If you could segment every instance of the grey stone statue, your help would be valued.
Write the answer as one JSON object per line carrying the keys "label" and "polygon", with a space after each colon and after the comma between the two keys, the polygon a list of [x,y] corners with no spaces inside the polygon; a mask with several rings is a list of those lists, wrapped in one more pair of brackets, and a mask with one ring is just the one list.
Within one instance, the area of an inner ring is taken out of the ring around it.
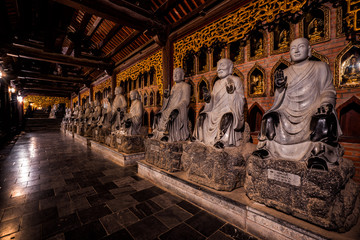
{"label": "grey stone statue", "polygon": [[91,118],[88,120],[88,124],[87,129],[85,133],[85,136],[93,136],[93,132],[95,128],[96,128],[99,121],[101,117],[102,111],[101,105],[100,101],[96,100],[94,104],[95,105],[93,110],[92,111]]}
{"label": "grey stone statue", "polygon": [[338,164],[338,160],[342,155],[343,151],[337,141],[341,132],[336,115],[334,110],[336,101],[336,93],[333,83],[332,74],[329,67],[326,63],[317,61],[308,61],[311,54],[311,48],[308,40],[304,38],[299,38],[292,41],[290,48],[290,56],[294,64],[283,71],[276,72],[275,77],[275,100],[273,106],[264,114],[259,138],[258,149],[253,154],[262,158],[270,157],[287,160],[307,161],[308,167],[313,168],[328,169],[329,166]]}
{"label": "grey stone statue", "polygon": [[134,90],[130,92],[131,105],[130,110],[125,116],[125,124],[126,134],[129,135],[139,135],[142,123],[143,111],[143,106],[141,100],[141,98],[137,90]]}
{"label": "grey stone statue", "polygon": [[200,113],[194,132],[195,138],[207,145],[213,145],[218,148],[222,148],[230,146],[239,146],[242,138],[242,130],[244,126],[244,116],[243,114],[245,102],[243,84],[240,78],[232,75],[233,71],[233,62],[229,59],[220,59],[217,64],[217,72],[220,79],[215,84],[210,95],[208,89],[203,88],[204,94],[205,106],[204,110]]}
{"label": "grey stone statue", "polygon": [[115,99],[113,100],[112,107],[112,116],[111,120],[112,126],[112,132],[116,132],[115,131],[120,129],[123,122],[123,118],[126,112],[127,104],[126,100],[123,94],[123,90],[122,87],[116,87],[115,90]]}
{"label": "grey stone statue", "polygon": [[188,108],[190,101],[190,95],[191,89],[189,84],[184,81],[184,70],[180,68],[174,69],[173,77],[176,84],[172,88],[170,94],[168,90],[164,90],[164,97],[162,109],[157,113],[154,120],[153,131],[153,139],[155,139],[172,142],[180,141],[184,141],[188,139],[190,135],[188,124]]}

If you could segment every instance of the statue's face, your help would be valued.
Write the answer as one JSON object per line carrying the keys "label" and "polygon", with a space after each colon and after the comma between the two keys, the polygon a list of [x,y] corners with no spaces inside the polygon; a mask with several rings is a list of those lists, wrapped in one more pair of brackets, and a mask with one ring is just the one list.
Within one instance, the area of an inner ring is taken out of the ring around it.
{"label": "statue's face", "polygon": [[311,48],[308,41],[306,39],[302,38],[298,38],[291,42],[290,47],[290,55],[293,62],[297,63],[301,62],[305,60],[309,57],[311,56]]}
{"label": "statue's face", "polygon": [[222,59],[218,61],[217,66],[217,73],[220,78],[224,78],[231,74],[231,64],[227,61],[225,60],[227,59]]}
{"label": "statue's face", "polygon": [[184,73],[179,69],[175,69],[173,74],[173,78],[176,83],[183,81],[184,77]]}

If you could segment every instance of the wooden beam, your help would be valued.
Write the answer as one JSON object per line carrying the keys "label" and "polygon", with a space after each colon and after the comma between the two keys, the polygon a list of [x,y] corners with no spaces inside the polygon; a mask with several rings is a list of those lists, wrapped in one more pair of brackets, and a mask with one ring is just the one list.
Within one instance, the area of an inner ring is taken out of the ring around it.
{"label": "wooden beam", "polygon": [[21,89],[28,90],[32,90],[49,91],[53,91],[62,92],[71,93],[77,90],[75,89],[67,89],[52,87],[37,86],[25,85],[21,87],[23,88]]}
{"label": "wooden beam", "polygon": [[155,15],[159,16],[167,14],[170,10],[174,8],[176,4],[179,4],[179,1],[177,0],[168,0],[165,2],[156,10]]}
{"label": "wooden beam", "polygon": [[132,28],[141,31],[148,29],[164,29],[165,25],[153,19],[152,16],[147,16],[143,13],[137,12],[127,7],[120,6],[107,0],[53,0],[55,1],[73,8],[82,10],[89,13],[112,21]]}
{"label": "wooden beam", "polygon": [[46,52],[42,50],[17,44],[13,44],[9,46],[0,50],[8,55],[8,56],[25,58],[49,62],[58,63],[66,65],[77,66],[82,66],[94,68],[107,69],[114,67],[112,64],[101,61],[92,60],[81,58],[77,58],[57,53]]}
{"label": "wooden beam", "polygon": [[121,50],[127,46],[128,44],[132,42],[139,37],[142,33],[138,31],[135,31],[132,33],[122,42],[113,50],[108,54],[107,54],[106,58],[110,59],[115,55]]}
{"label": "wooden beam", "polygon": [[106,36],[102,41],[101,45],[99,46],[99,50],[102,50],[103,48],[108,42],[109,41],[116,35],[123,26],[119,24],[116,24],[109,32]]}
{"label": "wooden beam", "polygon": [[66,77],[59,76],[55,75],[42,74],[38,74],[33,72],[27,72],[22,71],[18,74],[18,78],[23,79],[32,79],[42,81],[58,82],[71,83],[82,84],[86,84],[87,82],[84,78]]}

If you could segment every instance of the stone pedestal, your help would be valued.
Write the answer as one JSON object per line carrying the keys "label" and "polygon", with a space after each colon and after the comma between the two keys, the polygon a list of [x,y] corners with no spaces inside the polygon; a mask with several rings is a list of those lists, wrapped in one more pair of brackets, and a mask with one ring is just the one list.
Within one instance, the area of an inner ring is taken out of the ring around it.
{"label": "stone pedestal", "polygon": [[190,142],[175,142],[171,143],[165,142],[155,139],[145,139],[144,144],[145,142],[145,158],[147,162],[170,172],[180,171],[180,164],[184,146],[185,146]]}
{"label": "stone pedestal", "polygon": [[259,202],[310,222],[330,230],[335,230],[341,232],[348,231],[357,221],[359,216],[360,204],[359,192],[360,188],[351,178],[354,174],[355,170],[352,161],[342,158],[338,165],[326,171],[314,169],[308,169],[304,162],[289,161],[269,159],[264,160],[251,155],[247,163],[247,170],[245,184],[245,190],[250,199]]}
{"label": "stone pedestal", "polygon": [[128,154],[131,153],[145,152],[144,140],[144,136],[138,135],[130,136],[122,135],[118,135],[116,140],[117,144],[117,148],[119,152],[123,152]]}
{"label": "stone pedestal", "polygon": [[90,139],[85,137],[78,134],[74,134],[74,139],[80,143],[86,146],[91,146]]}
{"label": "stone pedestal", "polygon": [[116,136],[113,134],[111,134],[105,137],[105,144],[113,148],[116,148],[116,143],[117,145],[116,140]]}
{"label": "stone pedestal", "polygon": [[183,170],[186,171],[188,179],[195,182],[212,188],[216,190],[231,191],[236,188],[243,186],[245,177],[245,163],[247,159],[255,149],[255,145],[250,143],[245,143],[238,147],[230,147],[222,149],[218,149],[212,146],[206,145],[200,142],[194,142],[185,147],[181,160]]}

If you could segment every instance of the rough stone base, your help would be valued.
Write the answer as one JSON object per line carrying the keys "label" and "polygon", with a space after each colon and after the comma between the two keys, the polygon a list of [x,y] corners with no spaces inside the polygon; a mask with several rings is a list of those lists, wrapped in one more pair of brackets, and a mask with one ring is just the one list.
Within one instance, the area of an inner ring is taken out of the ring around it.
{"label": "rough stone base", "polygon": [[111,134],[105,137],[105,144],[113,148],[116,148],[116,143],[117,145],[116,140],[116,136],[113,134]]}
{"label": "rough stone base", "polygon": [[147,162],[165,170],[172,172],[179,171],[180,169],[181,158],[183,151],[184,146],[185,146],[190,142],[177,142],[171,143],[165,142],[155,139],[145,139],[144,144],[145,142],[145,158]]}
{"label": "rough stone base", "polygon": [[250,199],[264,204],[323,227],[327,229],[342,232],[348,231],[358,220],[360,208],[359,192],[360,188],[351,178],[354,174],[355,170],[352,161],[346,159],[342,159],[337,166],[327,171],[312,169],[307,169],[306,165],[302,162],[268,159],[264,160],[251,155],[247,163],[247,170],[245,184],[245,190]]}
{"label": "rough stone base", "polygon": [[185,147],[181,160],[182,166],[182,170],[186,171],[188,179],[195,182],[212,188],[216,190],[227,191],[231,191],[236,188],[243,186],[245,177],[245,163],[247,159],[255,149],[255,145],[250,143],[243,144],[238,147],[229,147],[222,149],[218,149],[212,146],[206,145],[200,142],[194,142]]}
{"label": "rough stone base", "polygon": [[118,151],[107,146],[99,143],[95,141],[91,140],[91,149],[99,153],[106,158],[117,163],[122,166],[126,166],[135,165],[137,164],[137,161],[142,160],[144,159],[145,153],[143,152],[128,154],[119,152]]}
{"label": "rough stone base", "polygon": [[144,136],[139,135],[129,136],[122,135],[118,135],[116,140],[117,144],[117,148],[119,152],[130,153],[134,153],[143,152],[145,151],[144,140]]}

